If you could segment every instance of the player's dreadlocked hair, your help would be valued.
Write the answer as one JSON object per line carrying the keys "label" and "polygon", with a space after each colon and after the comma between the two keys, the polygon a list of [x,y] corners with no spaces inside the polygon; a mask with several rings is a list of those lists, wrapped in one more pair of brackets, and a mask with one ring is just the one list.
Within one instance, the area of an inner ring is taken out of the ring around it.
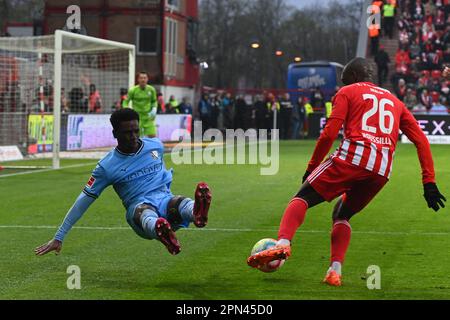
{"label": "player's dreadlocked hair", "polygon": [[136,120],[139,121],[139,116],[137,112],[132,109],[128,108],[124,108],[116,111],[111,115],[110,121],[114,130],[116,131],[119,130],[120,126],[121,123],[124,122]]}

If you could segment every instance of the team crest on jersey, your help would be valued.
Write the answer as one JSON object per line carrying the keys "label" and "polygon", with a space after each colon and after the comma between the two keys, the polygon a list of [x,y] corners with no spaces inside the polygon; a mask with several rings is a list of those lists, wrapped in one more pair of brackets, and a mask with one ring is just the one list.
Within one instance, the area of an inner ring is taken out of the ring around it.
{"label": "team crest on jersey", "polygon": [[90,188],[92,188],[96,180],[93,176],[91,176],[86,186]]}
{"label": "team crest on jersey", "polygon": [[151,155],[154,160],[157,160],[159,158],[159,154],[157,150],[153,150],[152,152],[151,150]]}

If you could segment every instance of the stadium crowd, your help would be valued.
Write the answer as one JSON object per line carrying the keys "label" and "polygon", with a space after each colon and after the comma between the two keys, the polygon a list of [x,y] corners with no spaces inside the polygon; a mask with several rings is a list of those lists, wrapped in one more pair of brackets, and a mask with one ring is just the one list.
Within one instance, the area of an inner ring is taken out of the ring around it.
{"label": "stadium crowd", "polygon": [[199,119],[203,122],[203,129],[216,128],[221,130],[232,129],[242,129],[246,130],[251,129],[271,129],[275,126],[280,129],[280,138],[284,140],[295,139],[302,139],[306,137],[308,132],[308,119],[313,113],[329,116],[331,112],[331,102],[327,101],[320,89],[316,88],[311,91],[310,95],[299,96],[296,100],[287,92],[278,92],[278,94],[267,92],[240,94],[233,95],[228,92],[224,92],[204,93],[201,98],[198,104]]}
{"label": "stadium crowd", "polygon": [[391,25],[396,22],[398,33],[398,48],[391,70],[391,79],[394,91],[410,110],[415,113],[448,114],[450,106],[449,83],[442,75],[443,66],[450,64],[450,0],[388,0],[386,1],[373,1],[373,5],[378,6],[383,17],[381,30],[370,30],[371,46],[371,52],[378,67],[379,84],[382,85],[388,78],[388,66],[391,61],[383,46],[379,46],[379,38],[384,36],[392,39],[394,34]]}

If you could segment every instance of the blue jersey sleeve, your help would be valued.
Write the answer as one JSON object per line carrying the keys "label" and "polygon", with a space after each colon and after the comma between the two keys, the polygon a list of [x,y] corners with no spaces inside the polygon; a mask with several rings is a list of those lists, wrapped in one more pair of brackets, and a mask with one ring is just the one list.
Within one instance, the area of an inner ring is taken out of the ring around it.
{"label": "blue jersey sleeve", "polygon": [[107,187],[111,184],[107,176],[105,169],[99,164],[97,166],[92,173],[92,174],[89,180],[83,190],[83,191],[86,195],[95,199],[97,199],[106,187]]}
{"label": "blue jersey sleeve", "polygon": [[80,219],[87,210],[91,204],[95,201],[95,199],[86,195],[85,193],[81,193],[72,207],[67,214],[62,224],[59,228],[54,238],[59,241],[63,242],[64,238],[71,229],[76,222]]}

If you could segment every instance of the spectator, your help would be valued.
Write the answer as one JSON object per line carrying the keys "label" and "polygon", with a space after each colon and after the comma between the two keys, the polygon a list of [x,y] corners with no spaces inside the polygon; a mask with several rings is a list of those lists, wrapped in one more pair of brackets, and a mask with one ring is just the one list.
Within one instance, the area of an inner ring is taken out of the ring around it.
{"label": "spectator", "polygon": [[400,79],[396,88],[395,87],[395,92],[398,98],[402,101],[404,101],[405,95],[406,97],[407,89],[406,82],[404,79]]}
{"label": "spectator", "polygon": [[422,4],[422,0],[416,0],[413,6],[412,13],[414,19],[417,20],[422,20],[424,16],[424,8]]}
{"label": "spectator", "polygon": [[192,115],[193,113],[193,109],[191,104],[189,103],[187,98],[185,96],[182,100],[181,104],[179,105],[179,109],[181,114],[185,114]]}
{"label": "spectator", "polygon": [[429,88],[431,84],[430,72],[427,70],[423,70],[417,82],[417,86],[419,90],[421,90]]}
{"label": "spectator", "polygon": [[375,57],[375,63],[377,64],[378,70],[378,82],[380,86],[384,86],[383,85],[387,80],[388,75],[389,71],[388,67],[390,62],[390,60],[389,56],[384,49],[384,46],[380,46],[379,50],[376,56]]}
{"label": "spectator", "polygon": [[325,101],[324,96],[322,92],[319,87],[316,87],[313,92],[311,96],[311,103],[313,108],[316,109],[323,109],[325,106]]}
{"label": "spectator", "polygon": [[280,138],[283,140],[288,140],[291,136],[291,121],[293,109],[293,105],[290,99],[290,95],[291,94],[287,93],[280,99]]}
{"label": "spectator", "polygon": [[224,128],[227,129],[231,129],[233,128],[234,108],[234,100],[231,95],[230,93],[226,93],[223,99],[222,100],[223,116],[223,120]]}
{"label": "spectator", "polygon": [[268,109],[265,102],[264,101],[264,97],[261,95],[257,95],[255,104],[255,108],[256,116],[255,114],[256,122],[256,127],[258,131],[258,136],[259,134],[259,130],[264,129],[268,129],[267,124],[267,119],[269,116]]}
{"label": "spectator", "polygon": [[221,102],[218,94],[214,94],[210,99],[211,109],[211,117],[210,121],[212,129],[213,128],[218,128],[218,121],[221,109]]}
{"label": "spectator", "polygon": [[432,16],[434,17],[436,14],[437,13],[436,8],[432,0],[429,0],[425,3],[424,8],[425,16],[429,17]]}
{"label": "spectator", "polygon": [[304,135],[300,133],[303,132],[306,114],[304,98],[300,96],[297,101],[297,102],[294,106],[292,114],[292,139],[297,140],[302,136]]}
{"label": "spectator", "polygon": [[411,58],[410,60],[409,52],[404,48],[402,48],[400,47],[397,52],[395,58],[396,67],[406,67],[407,71],[408,70],[411,63]]}
{"label": "spectator", "polygon": [[394,38],[393,37],[395,21],[395,7],[391,2],[391,0],[387,0],[387,2],[383,7],[383,14],[385,29],[385,35],[389,36],[390,39]]}
{"label": "spectator", "polygon": [[158,92],[157,95],[157,104],[158,102],[157,113],[160,114],[164,114],[166,113],[166,109],[163,94],[160,92]]}
{"label": "spectator", "polygon": [[65,94],[65,88],[61,88],[61,109],[62,113],[70,113],[69,106],[67,98]]}
{"label": "spectator", "polygon": [[206,94],[203,94],[202,99],[199,101],[198,108],[200,115],[200,119],[202,122],[203,127],[203,131],[205,131],[212,127],[210,125],[211,110],[211,106],[209,100],[208,94],[204,93]]}
{"label": "spectator", "polygon": [[277,123],[275,124],[276,128],[279,128],[279,124],[278,126],[279,120],[278,112],[280,109],[280,105],[277,101],[274,94],[270,93],[267,95],[266,102],[266,107],[268,111],[268,115],[266,118],[266,128],[269,129],[275,129],[274,126],[274,118],[276,112],[277,114]]}
{"label": "spectator", "polygon": [[412,88],[408,88],[406,94],[403,101],[406,107],[411,111],[413,110],[413,109],[417,104],[417,98],[415,93]]}
{"label": "spectator", "polygon": [[419,43],[419,42],[414,40],[409,47],[409,50],[411,59],[418,60],[420,63],[421,47]]}
{"label": "spectator", "polygon": [[50,80],[48,80],[44,86],[43,89],[43,95],[44,111],[47,112],[53,112],[53,88],[52,84]]}
{"label": "spectator", "polygon": [[379,48],[379,41],[380,31],[377,25],[373,23],[369,29],[369,34],[371,45],[371,54],[372,56],[376,56],[377,53]]}
{"label": "spectator", "polygon": [[247,95],[245,98],[247,107],[246,109],[244,121],[244,129],[247,130],[255,127],[255,115],[256,111],[254,105],[254,99],[256,98],[250,95]]}
{"label": "spectator", "polygon": [[85,96],[82,88],[72,88],[72,89],[69,94],[69,104],[71,112],[82,113],[87,113],[87,104],[85,99],[84,98]]}
{"label": "spectator", "polygon": [[127,99],[128,90],[125,88],[121,88],[120,91],[120,99],[114,102],[112,109],[113,113],[114,111],[122,109],[122,108],[125,104],[125,102]]}
{"label": "spectator", "polygon": [[180,112],[179,107],[179,103],[176,99],[174,95],[171,95],[167,104],[166,105],[166,112],[172,114],[179,114]]}
{"label": "spectator", "polygon": [[121,88],[120,91],[120,100],[119,105],[117,109],[123,108],[122,107],[123,105],[125,100],[127,99],[128,91],[126,88]]}
{"label": "spectator", "polygon": [[424,106],[425,106],[427,110],[430,110],[432,106],[432,98],[427,89],[424,89],[421,94],[420,97],[420,103]]}
{"label": "spectator", "polygon": [[236,100],[235,111],[234,124],[234,128],[237,129],[241,129],[245,128],[245,119],[247,107],[247,103],[242,95],[239,95]]}
{"label": "spectator", "polygon": [[89,113],[101,113],[102,109],[102,102],[101,97],[99,92],[96,88],[95,84],[90,84],[89,87],[89,99],[88,97],[89,105]]}
{"label": "spectator", "polygon": [[448,108],[441,102],[444,102],[445,102],[445,97],[443,100],[442,98],[443,101],[439,98],[439,94],[437,94],[437,100],[432,102],[432,107],[429,112],[430,114],[437,115],[448,115]]}
{"label": "spectator", "polygon": [[438,30],[442,31],[445,30],[446,26],[446,17],[444,8],[439,8],[437,12],[435,25],[435,29]]}
{"label": "spectator", "polygon": [[314,114],[314,110],[307,97],[304,97],[303,100],[305,104],[304,107],[305,107],[306,119],[305,125],[307,133],[308,132],[309,132],[310,123],[309,121],[310,116]]}

